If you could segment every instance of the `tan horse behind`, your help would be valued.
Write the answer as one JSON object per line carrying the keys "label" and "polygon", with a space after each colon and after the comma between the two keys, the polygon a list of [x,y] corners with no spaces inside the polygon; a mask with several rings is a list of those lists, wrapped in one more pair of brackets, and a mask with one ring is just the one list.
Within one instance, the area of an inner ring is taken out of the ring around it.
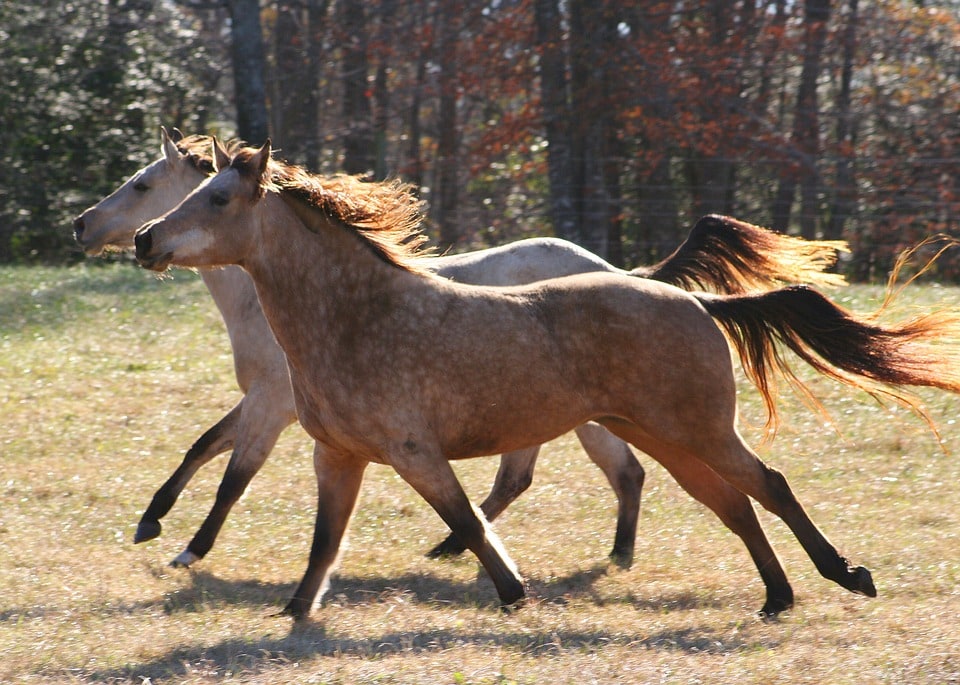
{"label": "tan horse behind", "polygon": [[[689,287],[711,287],[731,294],[788,282],[837,285],[843,282],[839,276],[825,272],[845,245],[836,241],[806,241],[781,235],[729,217],[707,216],[698,221],[682,246],[668,258],[651,267],[622,271],[570,242],[548,238],[524,240],[497,248],[428,259],[425,266],[443,276],[460,282],[488,285],[512,285],[582,272],[599,271],[656,279]],[[244,395],[238,404],[195,442],[171,477],[161,486],[144,512],[135,535],[135,543],[153,539],[162,532],[161,519],[170,511],[188,481],[202,466],[227,449],[233,450],[212,508],[190,543],[171,563],[186,567],[208,554],[231,508],[267,459],[280,433],[295,420],[295,408],[285,360],[262,314],[252,282],[239,266],[200,271],[202,278],[222,314],[232,345],[237,382]],[[75,237],[87,254],[97,254],[106,249],[133,249],[133,235],[140,225],[169,211],[213,172],[211,138],[161,131],[161,157],[137,172],[111,195],[81,214],[74,222]],[[619,565],[631,564],[644,471],[626,444],[593,422],[574,429],[587,454],[604,472],[618,499],[617,527],[611,556]],[[538,453],[537,445],[504,455],[490,493],[480,506],[489,520],[493,520],[530,485]],[[463,552],[463,544],[451,535],[429,553],[434,556]]]}
{"label": "tan horse behind", "polygon": [[316,439],[314,461],[318,484],[317,524],[307,572],[284,612],[302,619],[325,586],[369,462],[388,463],[438,511],[442,518],[486,567],[505,606],[524,597],[523,581],[484,519],[473,509],[447,461],[518,449],[547,440],[592,419],[661,462],[689,492],[712,508],[731,528],[749,531],[747,541],[758,567],[789,588],[780,564],[756,522],[749,496],[786,522],[823,576],[854,592],[876,595],[870,572],[846,560],[812,522],[781,474],[765,465],[744,442],[736,428],[736,389],[726,332],[738,348],[746,368],[775,411],[770,389],[779,366],[774,341],[781,338],[806,360],[854,385],[910,401],[895,385],[927,385],[960,392],[956,350],[935,343],[958,330],[949,317],[929,316],[890,328],[861,322],[810,288],[789,288],[760,295],[730,297],[689,293],[662,283],[603,274],[578,275],[514,288],[486,288],[449,282],[426,271],[417,257],[418,208],[400,184],[361,184],[352,179],[320,177],[271,161],[269,144],[258,150],[243,149],[232,158],[217,147],[218,174],[206,181],[172,212],[144,226],[136,237],[137,257],[145,267],[240,265],[251,275],[268,321],[287,357],[301,425]]}

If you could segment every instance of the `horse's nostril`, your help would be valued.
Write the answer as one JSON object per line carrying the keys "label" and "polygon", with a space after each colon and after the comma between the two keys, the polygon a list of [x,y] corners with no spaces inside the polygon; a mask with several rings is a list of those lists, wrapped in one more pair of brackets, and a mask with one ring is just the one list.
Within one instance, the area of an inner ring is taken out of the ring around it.
{"label": "horse's nostril", "polygon": [[137,258],[145,256],[149,253],[152,243],[151,233],[148,231],[141,231],[136,234],[134,239]]}
{"label": "horse's nostril", "polygon": [[83,235],[85,228],[85,224],[82,216],[78,216],[73,223],[74,236],[77,241],[80,241]]}

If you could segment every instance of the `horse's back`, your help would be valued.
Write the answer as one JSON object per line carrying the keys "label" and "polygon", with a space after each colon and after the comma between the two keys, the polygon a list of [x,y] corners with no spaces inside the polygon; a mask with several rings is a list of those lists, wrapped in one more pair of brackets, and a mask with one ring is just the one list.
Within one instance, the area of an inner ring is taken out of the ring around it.
{"label": "horse's back", "polygon": [[598,256],[571,242],[555,238],[530,238],[483,250],[428,259],[430,267],[437,275],[461,283],[490,286],[511,286],[571,275],[592,272],[624,273]]}

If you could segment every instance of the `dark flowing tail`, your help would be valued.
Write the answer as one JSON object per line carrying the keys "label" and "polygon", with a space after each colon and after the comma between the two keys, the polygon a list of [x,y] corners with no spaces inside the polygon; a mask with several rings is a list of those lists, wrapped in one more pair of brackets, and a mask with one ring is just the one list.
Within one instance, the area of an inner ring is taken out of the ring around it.
{"label": "dark flowing tail", "polygon": [[896,326],[881,325],[870,318],[860,319],[815,290],[805,286],[792,286],[756,295],[727,296],[698,293],[694,295],[727,334],[737,350],[746,373],[762,394],[768,413],[767,428],[772,431],[777,426],[776,383],[778,375],[785,377],[816,407],[823,409],[812,393],[794,374],[782,355],[778,343],[782,343],[820,373],[878,397],[888,397],[913,409],[936,431],[932,421],[923,409],[918,398],[905,391],[902,386],[928,386],[960,394],[960,353],[957,345],[943,344],[960,341],[960,317],[941,311],[914,318]]}
{"label": "dark flowing tail", "polygon": [[652,266],[635,269],[633,275],[669,283],[690,290],[713,290],[724,293],[738,294],[791,284],[806,284],[818,286],[834,286],[846,284],[843,276],[825,271],[836,263],[838,252],[849,251],[844,241],[806,240],[785,235],[726,216],[708,215],[698,220],[687,238],[669,257]]}

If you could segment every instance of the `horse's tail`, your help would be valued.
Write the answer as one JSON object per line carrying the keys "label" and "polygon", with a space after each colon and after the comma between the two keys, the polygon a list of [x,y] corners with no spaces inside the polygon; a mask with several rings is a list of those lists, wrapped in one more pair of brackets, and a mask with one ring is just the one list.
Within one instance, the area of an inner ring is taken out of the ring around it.
{"label": "horse's tail", "polygon": [[960,355],[956,345],[943,344],[960,340],[960,317],[942,311],[920,316],[897,325],[881,325],[871,318],[861,319],[807,286],[792,286],[760,294],[729,296],[700,293],[693,295],[725,331],[737,350],[747,375],[761,392],[768,412],[767,428],[773,432],[777,425],[776,382],[778,374],[787,378],[815,408],[822,410],[822,406],[790,369],[777,344],[782,343],[820,373],[878,397],[885,396],[909,407],[925,419],[936,433],[936,428],[916,397],[906,392],[902,386],[927,386],[960,393]]}
{"label": "horse's tail", "polygon": [[708,215],[698,220],[685,241],[667,258],[653,266],[634,269],[633,275],[669,283],[690,290],[714,290],[725,293],[737,294],[790,284],[806,284],[820,286],[834,286],[846,284],[843,276],[825,271],[836,263],[838,252],[849,251],[845,241],[807,240],[782,234],[726,216]]}

